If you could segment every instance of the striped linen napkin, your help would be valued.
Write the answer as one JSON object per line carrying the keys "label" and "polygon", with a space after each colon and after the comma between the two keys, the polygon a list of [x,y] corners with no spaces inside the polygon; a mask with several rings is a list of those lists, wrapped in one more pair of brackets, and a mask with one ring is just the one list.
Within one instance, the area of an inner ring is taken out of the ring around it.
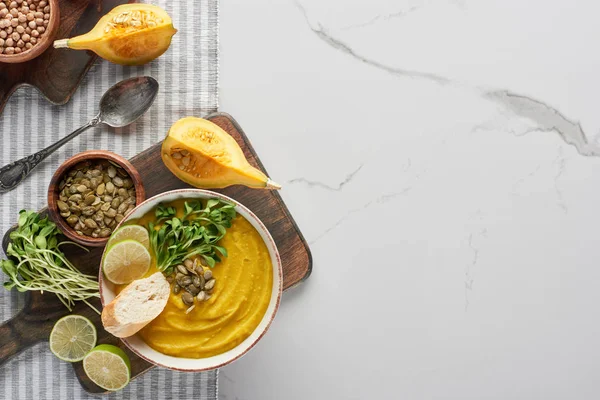
{"label": "striped linen napkin", "polygon": [[[218,0],[195,0],[193,7],[186,1],[153,0],[153,2],[166,10],[171,16],[178,31],[168,52],[152,63],[138,67],[123,67],[100,60],[92,67],[69,103],[62,106],[51,105],[33,88],[20,88],[10,99],[0,118],[0,166],[16,160],[49,145],[82,125],[97,114],[99,99],[107,89],[120,80],[135,76],[150,75],[160,83],[160,92],[149,112],[134,124],[124,129],[101,127],[87,131],[51,156],[36,169],[29,178],[13,191],[0,196],[0,230],[2,234],[15,222],[18,211],[25,208],[36,210],[46,206],[46,191],[53,171],[67,158],[81,151],[92,149],[110,150],[129,159],[163,138],[171,124],[179,118],[190,115],[201,116],[216,111],[218,103]],[[20,354],[0,369],[0,399],[96,399],[100,397],[88,394],[79,384],[71,366],[50,354],[47,343],[41,343]],[[122,391],[102,397],[113,399],[216,399],[218,370],[205,373],[181,373],[155,368],[143,376],[134,380]],[[9,292],[0,288],[0,317],[4,322],[24,306],[23,296],[14,290]]]}

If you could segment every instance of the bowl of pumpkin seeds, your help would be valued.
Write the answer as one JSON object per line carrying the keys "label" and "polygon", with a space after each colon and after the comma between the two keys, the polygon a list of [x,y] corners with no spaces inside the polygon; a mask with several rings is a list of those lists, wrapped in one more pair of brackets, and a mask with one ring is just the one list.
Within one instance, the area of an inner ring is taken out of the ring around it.
{"label": "bowl of pumpkin seeds", "polygon": [[56,171],[51,180],[48,191],[48,212],[51,218],[68,238],[83,245],[97,247],[104,246],[115,228],[135,207],[145,199],[145,193],[140,175],[131,163],[117,154],[102,150],[91,150],[77,154],[63,163]]}

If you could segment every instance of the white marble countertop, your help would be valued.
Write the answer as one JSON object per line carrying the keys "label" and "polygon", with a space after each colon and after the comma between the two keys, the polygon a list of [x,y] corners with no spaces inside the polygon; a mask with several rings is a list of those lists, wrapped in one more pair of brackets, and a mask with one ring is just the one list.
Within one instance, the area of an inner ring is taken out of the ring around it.
{"label": "white marble countertop", "polygon": [[282,195],[311,246],[315,265],[309,281],[285,294],[279,314],[265,339],[244,358],[220,371],[220,398],[224,400],[271,399],[599,399],[600,323],[595,321],[600,305],[600,235],[594,231],[599,222],[600,189],[594,188],[600,176],[600,118],[597,95],[600,84],[599,1],[517,0],[345,0],[252,1],[221,1],[221,110],[231,113],[247,132],[273,179],[285,184]]}

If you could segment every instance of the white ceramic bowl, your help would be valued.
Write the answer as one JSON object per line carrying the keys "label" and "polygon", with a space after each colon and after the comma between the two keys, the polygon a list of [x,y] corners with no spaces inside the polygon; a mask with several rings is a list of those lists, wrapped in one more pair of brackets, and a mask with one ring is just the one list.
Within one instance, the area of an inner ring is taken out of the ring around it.
{"label": "white ceramic bowl", "polygon": [[[218,193],[199,189],[182,189],[163,193],[153,197],[141,203],[119,224],[117,228],[128,220],[141,217],[160,203],[173,201],[178,199],[209,198],[219,198],[233,203],[237,212],[252,224],[261,236],[267,247],[270,255],[273,268],[273,283],[271,299],[266,312],[256,329],[242,342],[237,346],[226,352],[212,357],[197,359],[173,357],[156,351],[146,344],[138,334],[122,340],[133,352],[145,360],[156,365],[174,370],[199,372],[221,367],[241,357],[255,345],[267,331],[279,307],[282,291],[283,278],[281,260],[276,246],[270,234],[262,222],[247,208],[233,199]],[[103,306],[111,302],[115,297],[114,285],[104,278],[101,267],[99,277],[101,302]]]}

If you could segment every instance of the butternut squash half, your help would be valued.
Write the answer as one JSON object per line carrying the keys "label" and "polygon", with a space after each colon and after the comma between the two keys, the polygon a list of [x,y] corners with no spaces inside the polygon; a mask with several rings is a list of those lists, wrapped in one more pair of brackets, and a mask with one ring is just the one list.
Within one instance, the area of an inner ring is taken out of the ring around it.
{"label": "butternut squash half", "polygon": [[172,37],[177,31],[173,26],[170,16],[162,8],[148,4],[135,3],[117,6],[99,20],[95,27],[88,33],[73,38],[54,41],[54,48],[69,48],[79,50],[84,49],[93,51],[101,57],[111,62],[123,65],[141,65],[151,61],[161,55],[169,48]]}
{"label": "butternut squash half", "polygon": [[179,120],[172,125],[162,145],[161,152],[162,160],[169,170],[181,180],[193,186],[200,188],[222,188],[232,185],[239,184],[254,188],[273,189],[278,189],[282,187],[271,180],[262,172],[249,164],[235,139],[217,125],[205,119],[192,117],[186,117]]}

